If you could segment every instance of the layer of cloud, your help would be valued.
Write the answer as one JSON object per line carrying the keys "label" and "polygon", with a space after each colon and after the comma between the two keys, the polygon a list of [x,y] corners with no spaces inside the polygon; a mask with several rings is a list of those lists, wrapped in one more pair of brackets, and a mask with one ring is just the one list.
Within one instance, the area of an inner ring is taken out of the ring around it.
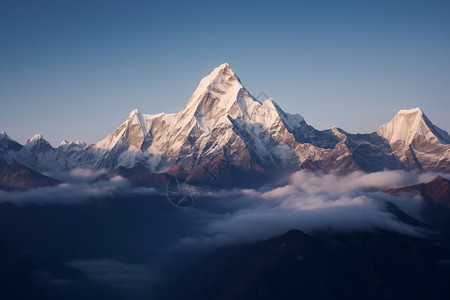
{"label": "layer of cloud", "polygon": [[0,191],[0,202],[10,202],[16,205],[23,205],[31,203],[40,204],[78,204],[90,200],[107,197],[113,197],[117,195],[153,195],[157,193],[156,189],[140,187],[137,188],[131,187],[129,181],[119,176],[116,176],[107,181],[100,181],[92,183],[83,182],[79,183],[63,183],[56,186],[36,188],[24,191]]}
{"label": "layer of cloud", "polygon": [[[288,183],[283,186],[273,188],[249,189],[239,189],[205,192],[198,206],[183,211],[197,227],[199,223],[204,227],[197,234],[181,240],[181,245],[190,246],[209,245],[213,246],[258,240],[282,234],[291,229],[298,229],[308,232],[321,229],[352,230],[356,229],[367,230],[374,228],[383,228],[413,235],[422,235],[423,231],[402,222],[389,211],[387,203],[393,204],[411,216],[420,220],[420,213],[423,202],[419,196],[393,196],[382,193],[383,190],[430,181],[438,174],[430,173],[415,174],[403,171],[388,171],[368,174],[357,172],[343,176],[332,174],[321,175],[306,171],[301,171],[292,175]],[[160,193],[151,188],[132,187],[129,182],[118,175],[109,181],[66,183],[53,187],[38,188],[26,191],[0,192],[0,202],[5,201],[20,205],[30,203],[47,204],[51,203],[64,204],[78,204],[89,200],[120,195],[141,195],[150,196]],[[81,177],[90,177],[94,173],[84,170],[78,170],[72,175],[77,174]]]}
{"label": "layer of cloud", "polygon": [[254,241],[285,233],[291,229],[298,229],[308,232],[322,229],[343,230],[370,230],[374,228],[382,228],[412,235],[424,235],[425,231],[402,222],[390,212],[388,204],[393,204],[411,216],[420,219],[420,214],[423,204],[421,197],[407,195],[399,197],[386,194],[381,191],[392,188],[430,181],[438,174],[430,173],[415,174],[402,171],[388,171],[368,174],[357,172],[344,176],[333,174],[321,175],[307,171],[301,171],[292,175],[288,184],[272,189],[223,191],[219,193],[211,193],[207,195],[227,203],[227,213],[210,218],[201,233],[181,240],[181,246],[213,246]]}
{"label": "layer of cloud", "polygon": [[107,173],[107,170],[102,168],[100,169],[77,168],[76,168],[66,172],[62,172],[46,173],[45,175],[49,176],[53,178],[57,179],[62,182],[77,183],[81,183],[85,182],[86,183],[90,182],[94,180],[100,176]]}

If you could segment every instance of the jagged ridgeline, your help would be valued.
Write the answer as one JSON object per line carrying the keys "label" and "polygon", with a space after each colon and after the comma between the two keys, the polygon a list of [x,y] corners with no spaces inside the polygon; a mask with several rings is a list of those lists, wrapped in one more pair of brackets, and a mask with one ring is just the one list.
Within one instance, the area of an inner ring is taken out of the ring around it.
{"label": "jagged ridgeline", "polygon": [[226,161],[227,176],[221,179],[231,182],[252,178],[256,180],[276,178],[300,169],[320,170],[347,173],[358,170],[370,172],[392,169],[450,171],[450,138],[448,133],[434,125],[419,108],[400,111],[393,120],[383,126],[376,132],[368,134],[352,134],[336,127],[322,131],[314,129],[298,114],[285,113],[273,99],[259,101],[248,92],[227,63],[215,69],[202,80],[184,108],[179,113],[150,115],[134,110],[118,129],[103,140],[89,145],[82,142],[63,142],[55,149],[38,134],[23,146],[15,142],[4,133],[0,134],[0,165],[20,164],[38,172],[53,173],[69,171],[75,168],[104,168],[111,171],[121,168],[139,168],[154,173],[172,173],[181,172],[198,176],[218,176],[209,169],[219,162]]}

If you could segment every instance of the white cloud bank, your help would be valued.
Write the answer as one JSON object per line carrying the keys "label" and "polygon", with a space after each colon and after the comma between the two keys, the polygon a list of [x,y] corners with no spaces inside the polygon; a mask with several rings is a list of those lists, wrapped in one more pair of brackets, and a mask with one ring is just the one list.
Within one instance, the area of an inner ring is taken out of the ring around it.
{"label": "white cloud bank", "polygon": [[[387,171],[367,174],[358,172],[343,176],[332,174],[321,175],[307,171],[299,171],[291,176],[289,182],[283,186],[274,188],[224,190],[220,191],[211,191],[204,194],[197,207],[186,209],[185,214],[191,216],[193,222],[201,222],[203,229],[196,235],[185,238],[180,241],[183,246],[220,245],[254,241],[285,233],[292,228],[310,232],[321,229],[347,230],[381,228],[414,235],[423,235],[423,231],[413,226],[404,223],[389,211],[387,203],[392,203],[411,216],[420,220],[420,214],[423,202],[419,196],[392,196],[381,192],[386,189],[399,187],[429,181],[439,174],[423,173],[419,174],[402,171]],[[131,186],[129,182],[118,175],[108,181],[68,183],[25,191],[0,191],[0,202],[10,202],[16,205],[25,205],[29,203],[46,204],[78,204],[89,200],[120,195],[154,195],[159,193],[151,188],[136,188]],[[89,178],[95,174],[83,171],[76,171],[72,176]]]}
{"label": "white cloud bank", "polygon": [[374,228],[381,228],[412,235],[424,235],[424,231],[413,226],[403,223],[394,215],[388,209],[390,203],[395,205],[408,214],[419,219],[423,203],[422,199],[418,196],[407,195],[399,197],[382,193],[383,190],[430,181],[438,175],[434,173],[415,174],[402,171],[387,171],[367,174],[358,172],[343,176],[333,174],[321,175],[307,171],[299,171],[291,176],[289,183],[283,186],[268,190],[243,190],[223,191],[218,194],[208,194],[216,198],[224,198],[227,202],[228,207],[233,206],[232,212],[211,218],[207,221],[204,229],[200,234],[180,240],[181,246],[213,246],[254,241],[282,234],[291,229],[297,229],[309,232],[322,229],[341,230],[370,230]]}
{"label": "white cloud bank", "polygon": [[32,203],[44,205],[45,204],[77,204],[85,202],[89,200],[97,199],[105,197],[111,197],[125,194],[130,195],[153,195],[158,193],[154,188],[145,188],[141,187],[137,188],[131,187],[129,181],[119,176],[115,176],[108,181],[89,182],[69,183],[63,183],[55,186],[38,188],[22,191],[0,191],[0,202],[9,202],[18,205],[24,205]]}

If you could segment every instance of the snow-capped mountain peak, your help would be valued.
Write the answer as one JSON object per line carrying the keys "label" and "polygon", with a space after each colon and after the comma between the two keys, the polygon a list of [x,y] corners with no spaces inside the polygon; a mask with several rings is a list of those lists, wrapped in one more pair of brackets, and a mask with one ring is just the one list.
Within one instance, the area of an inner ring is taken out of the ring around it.
{"label": "snow-capped mountain peak", "polygon": [[41,134],[37,134],[30,139],[28,139],[26,144],[22,147],[20,151],[19,156],[24,164],[28,166],[32,165],[33,161],[37,161],[34,163],[44,164],[49,163],[37,157],[41,154],[45,155],[55,150],[43,137]]}
{"label": "snow-capped mountain peak", "polygon": [[131,111],[128,117],[129,118],[131,118],[138,114],[139,114],[139,110],[137,109],[135,109]]}
{"label": "snow-capped mountain peak", "polygon": [[100,141],[93,145],[93,148],[103,149],[106,150],[110,150],[116,147],[123,147],[130,150],[139,151],[145,136],[147,133],[147,124],[151,122],[151,119],[155,117],[151,115],[145,115],[139,112],[138,109],[133,109],[135,110],[131,111],[126,121],[117,129],[115,133],[110,134],[104,139]]}
{"label": "snow-capped mountain peak", "polygon": [[79,140],[78,140],[74,142],[74,144],[82,146],[86,146],[88,144],[86,142]]}
{"label": "snow-capped mountain peak", "polygon": [[[232,82],[236,80],[239,81],[238,78],[231,68],[228,63],[225,63],[214,69],[211,73],[202,79],[199,84],[196,91],[201,92],[208,90],[213,91],[221,85],[231,85]],[[194,91],[193,98],[196,94]]]}
{"label": "snow-capped mountain peak", "polygon": [[88,146],[86,145],[88,144],[82,141],[78,140],[76,142],[66,141],[68,140],[64,140],[59,144],[58,148],[63,147],[69,147],[73,146],[82,147]]}
{"label": "snow-capped mountain peak", "polygon": [[[4,156],[4,153],[11,150],[16,151],[20,150],[22,147],[22,145],[21,145],[9,137],[5,131],[2,131],[0,134],[0,155],[3,153]],[[0,156],[0,164],[2,160],[2,159]]]}
{"label": "snow-capped mountain peak", "polygon": [[207,76],[203,78],[187,104],[179,114],[183,118],[181,124],[192,124],[191,119],[195,118],[197,124],[203,130],[208,132],[217,127],[231,126],[232,121],[237,119],[247,123],[261,123],[264,127],[268,128],[277,120],[281,118],[286,125],[292,128],[299,124],[304,119],[297,115],[289,115],[284,113],[275,102],[271,99],[261,102],[252,96],[245,88],[238,77],[227,63],[216,68]]}
{"label": "snow-capped mountain peak", "polygon": [[71,144],[70,143],[70,142],[66,140],[63,140],[59,145],[59,147],[67,145]]}
{"label": "snow-capped mountain peak", "polygon": [[46,141],[42,135],[41,134],[37,134],[32,137],[32,138],[27,140],[27,144],[28,144],[40,141],[46,142]]}
{"label": "snow-capped mountain peak", "polygon": [[396,114],[399,115],[404,115],[415,114],[419,114],[420,116],[424,114],[422,110],[418,107],[412,109],[408,109],[398,110],[400,111]]}
{"label": "snow-capped mountain peak", "polygon": [[233,117],[237,117],[239,113],[246,114],[246,107],[254,102],[261,104],[260,102],[251,96],[249,92],[245,89],[240,80],[227,63],[225,63],[215,69],[207,76],[200,81],[200,83],[182,112],[189,114],[194,114],[202,118],[207,117],[218,117],[219,113],[222,117],[227,114]]}
{"label": "snow-capped mountain peak", "polygon": [[431,122],[420,108],[413,108],[415,109],[400,110],[392,120],[386,124],[380,127],[377,133],[385,138],[392,144],[399,143],[405,146],[410,145],[414,140],[419,139],[428,143],[437,142],[444,144],[450,144],[450,138],[448,133],[436,126]]}
{"label": "snow-capped mountain peak", "polygon": [[23,151],[26,151],[45,152],[53,149],[53,147],[44,138],[41,134],[36,134],[30,139],[28,139],[24,147],[23,146]]}
{"label": "snow-capped mountain peak", "polygon": [[10,138],[5,131],[1,131],[3,132],[0,132],[0,140],[4,139],[5,138],[11,140]]}

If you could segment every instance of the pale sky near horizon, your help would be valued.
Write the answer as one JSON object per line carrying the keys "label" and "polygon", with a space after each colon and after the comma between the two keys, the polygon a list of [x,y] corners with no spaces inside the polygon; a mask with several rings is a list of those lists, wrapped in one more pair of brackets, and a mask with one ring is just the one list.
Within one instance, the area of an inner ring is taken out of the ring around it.
{"label": "pale sky near horizon", "polygon": [[228,62],[248,90],[256,97],[261,91],[274,99],[286,112],[301,114],[309,124],[318,129],[327,129],[335,125],[349,132],[369,133],[392,119],[398,110],[420,107],[436,126],[450,132],[450,1],[383,0],[337,1],[122,1],[115,0],[41,1],[0,0],[0,129],[22,144],[36,133],[40,133],[55,147],[64,139],[96,142],[115,130],[135,107],[147,114],[178,112],[185,105],[201,79],[222,63]]}

